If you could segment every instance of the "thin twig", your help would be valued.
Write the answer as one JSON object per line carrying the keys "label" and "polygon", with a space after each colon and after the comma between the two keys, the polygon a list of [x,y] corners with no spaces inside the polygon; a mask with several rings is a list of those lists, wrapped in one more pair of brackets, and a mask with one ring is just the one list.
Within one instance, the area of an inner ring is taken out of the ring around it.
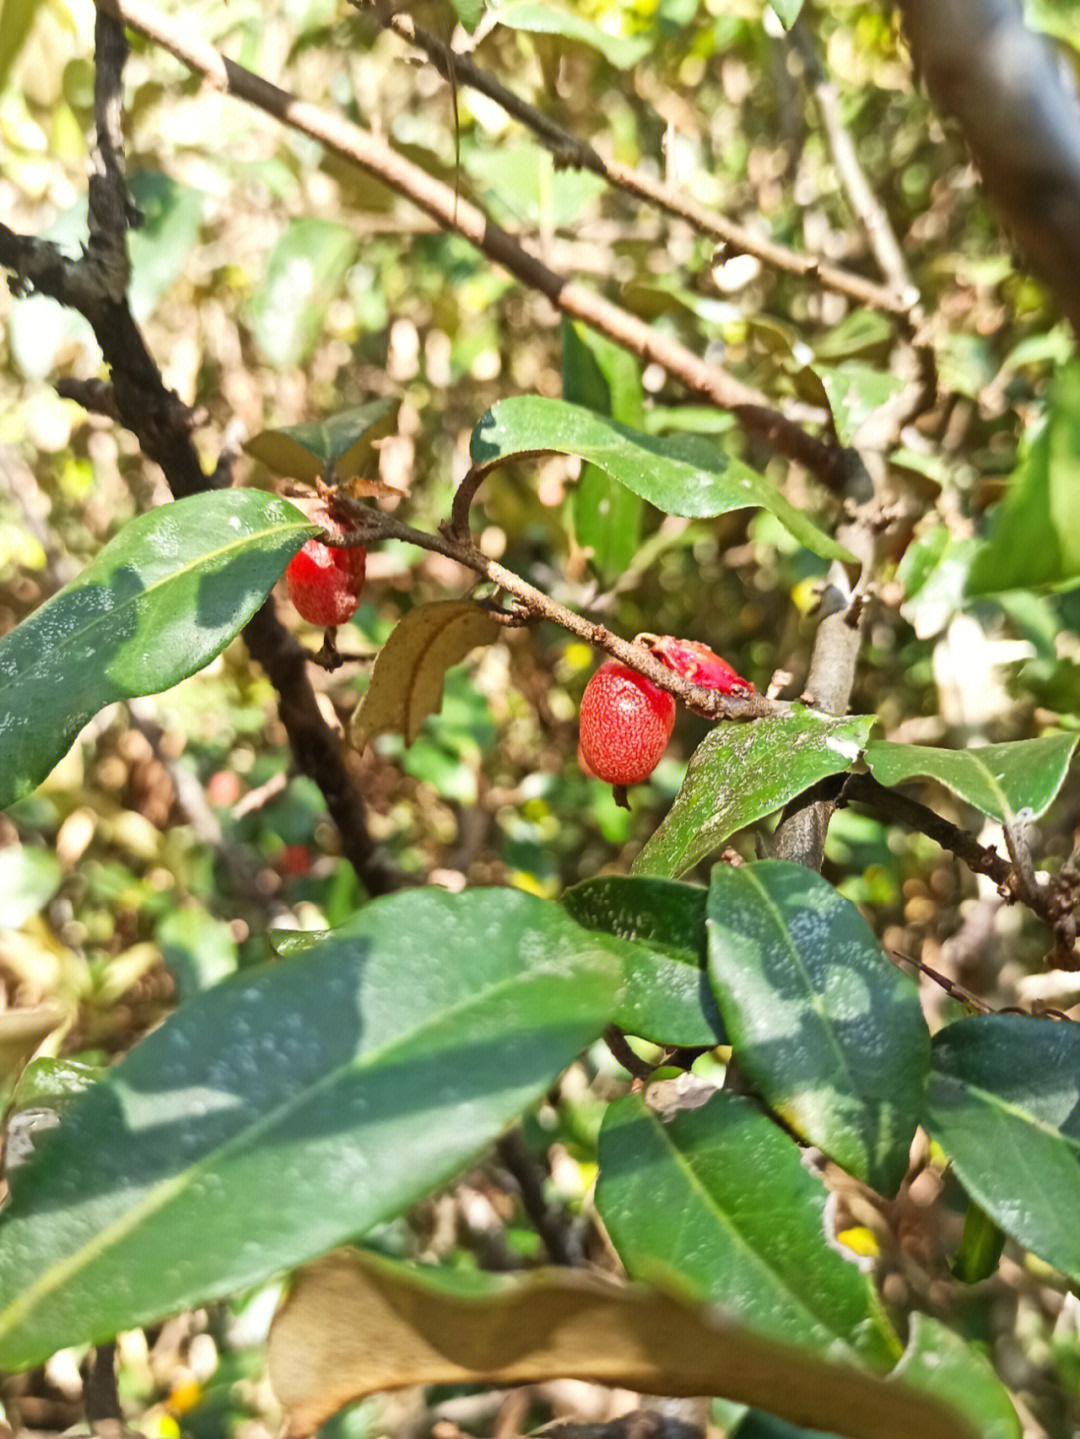
{"label": "thin twig", "polygon": [[367,171],[435,219],[443,230],[457,233],[531,289],[546,297],[557,310],[582,322],[647,363],[655,363],[694,394],[734,415],[743,428],[778,452],[800,462],[830,488],[838,486],[841,465],[839,449],[815,437],[721,367],[705,361],[678,342],[617,305],[545,265],[473,204],[455,196],[453,190],[401,156],[384,140],[335,113],[303,101],[229,59],[142,0],[97,0],[99,7],[158,44],[217,89],[252,104]]}
{"label": "thin twig", "polygon": [[426,53],[441,74],[486,95],[533,132],[552,153],[558,166],[571,166],[591,171],[625,192],[689,224],[694,230],[717,241],[726,251],[750,254],[775,270],[816,281],[859,304],[907,321],[910,301],[901,291],[880,286],[814,255],[806,255],[766,239],[694,201],[691,197],[630,167],[602,157],[589,143],[582,141],[515,94],[469,58],[453,51],[447,43],[416,24],[410,16],[391,9],[381,0],[349,0],[355,7],[371,11],[379,23]]}
{"label": "thin twig", "polygon": [[645,645],[628,642],[562,605],[502,565],[482,554],[468,539],[462,540],[445,528],[440,534],[418,530],[392,515],[342,495],[335,500],[338,508],[352,519],[353,531],[346,535],[326,534],[326,541],[342,548],[394,539],[441,554],[482,576],[519,601],[518,622],[523,611],[531,621],[545,620],[558,625],[645,675],[659,687],[668,691],[689,709],[708,719],[747,720],[790,712],[790,705],[755,693],[724,693],[687,682],[655,657]]}

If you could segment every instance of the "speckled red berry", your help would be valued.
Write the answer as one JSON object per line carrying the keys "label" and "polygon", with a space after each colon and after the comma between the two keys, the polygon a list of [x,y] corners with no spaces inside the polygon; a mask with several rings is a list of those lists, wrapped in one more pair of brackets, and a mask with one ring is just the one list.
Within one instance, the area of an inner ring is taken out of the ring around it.
{"label": "speckled red berry", "polygon": [[[355,613],[365,578],[366,552],[363,547],[342,548],[329,546],[316,538],[306,542],[289,563],[284,574],[291,602],[303,619],[324,628],[332,628],[344,623]],[[311,502],[300,506],[313,522],[334,533],[345,533],[345,527],[329,513],[327,506],[321,502]]]}
{"label": "speckled red berry", "polygon": [[668,744],[674,721],[675,703],[672,697],[636,671],[618,663],[610,662],[600,667],[589,680],[583,695],[580,710],[580,753],[588,770],[597,777],[614,786],[626,786],[642,782],[652,773]]}

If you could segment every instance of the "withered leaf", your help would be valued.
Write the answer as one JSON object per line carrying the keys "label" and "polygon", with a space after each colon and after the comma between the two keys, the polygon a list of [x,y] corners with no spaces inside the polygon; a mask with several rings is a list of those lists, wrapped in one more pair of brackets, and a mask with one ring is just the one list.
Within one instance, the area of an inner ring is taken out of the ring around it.
{"label": "withered leaf", "polygon": [[376,659],[368,688],[352,719],[350,729],[352,742],[361,750],[375,735],[386,732],[402,733],[407,745],[414,743],[425,717],[440,710],[445,672],[477,646],[492,643],[500,633],[499,624],[485,608],[469,600],[447,600],[421,605],[409,612],[394,629]]}
{"label": "withered leaf", "polygon": [[371,1393],[415,1385],[475,1383],[509,1384],[573,1378],[661,1395],[718,1396],[765,1408],[793,1424],[862,1439],[976,1439],[975,1432],[959,1415],[925,1392],[739,1329],[709,1309],[658,1291],[575,1270],[534,1270],[524,1276],[463,1275],[405,1265],[357,1251],[338,1251],[301,1270],[274,1321],[267,1347],[270,1383],[288,1415],[287,1439],[303,1439],[345,1404]]}

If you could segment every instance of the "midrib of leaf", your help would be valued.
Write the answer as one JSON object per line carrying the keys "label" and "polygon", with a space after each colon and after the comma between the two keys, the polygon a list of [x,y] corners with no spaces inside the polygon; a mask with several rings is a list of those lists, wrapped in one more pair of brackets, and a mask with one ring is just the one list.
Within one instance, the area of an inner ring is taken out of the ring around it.
{"label": "midrib of leaf", "polygon": [[334,1069],[297,1094],[285,1100],[173,1178],[161,1182],[147,1196],[123,1216],[109,1224],[80,1249],[48,1270],[0,1313],[0,1338],[11,1331],[36,1305],[94,1261],[103,1252],[135,1230],[139,1225],[181,1194],[212,1165],[245,1148],[294,1110],[344,1078],[349,1072],[370,1069],[429,1033],[437,1033],[440,1027],[526,979],[536,978],[537,970],[516,973],[446,1008],[401,1036]]}
{"label": "midrib of leaf", "polygon": [[[440,625],[434,637],[413,666],[406,682],[406,735],[414,733],[414,706],[425,653],[429,651],[435,643],[442,639],[447,631],[463,614],[458,613]],[[425,716],[421,716],[419,724],[415,728],[417,734]]]}
{"label": "midrib of leaf", "polygon": [[809,1004],[820,1020],[828,1041],[853,1092],[858,1092],[848,1058],[838,1041],[833,1028],[822,1006],[821,997],[813,983],[797,949],[792,941],[789,929],[783,919],[782,913],[756,875],[751,872],[747,875],[759,891],[762,899],[780,931],[784,947],[790,954],[803,981]]}
{"label": "midrib of leaf", "polygon": [[[171,572],[159,580],[141,589],[107,612],[97,616],[83,627],[66,632],[62,642],[66,647],[97,630],[113,626],[119,617],[159,589],[174,583],[187,574],[254,541],[301,529],[315,527],[289,524],[258,531],[231,541]],[[92,576],[85,576],[61,591],[27,618],[28,624],[65,596],[69,597],[83,588],[104,582]],[[36,662],[12,677],[16,682],[31,678],[55,661],[56,650],[46,650]]]}
{"label": "midrib of leaf", "polygon": [[[794,1307],[816,1327],[840,1340],[849,1352],[856,1353],[845,1334],[835,1330],[811,1308],[785,1277],[755,1249],[714,1198],[684,1154],[672,1140],[667,1126],[651,1115],[647,1116],[661,1135],[674,1157],[676,1165],[684,1174],[690,1188],[702,1198],[706,1207],[716,1218],[722,1228],[732,1237],[736,1244],[750,1259],[754,1267],[773,1281],[774,1287],[792,1303]],[[721,1301],[724,1296],[714,1296]]]}
{"label": "midrib of leaf", "polygon": [[1020,1121],[1039,1133],[1065,1143],[1080,1161],[1080,1140],[1066,1134],[1060,1129],[1034,1116],[1030,1112],[971,1082],[942,1070],[932,1070],[933,1077],[953,1083],[985,1103],[992,1112],[998,1111]]}
{"label": "midrib of leaf", "polygon": [[1014,817],[1011,806],[998,780],[983,760],[979,758],[978,749],[967,752],[973,763],[983,774],[992,792],[998,800],[1006,823],[1011,823]]}

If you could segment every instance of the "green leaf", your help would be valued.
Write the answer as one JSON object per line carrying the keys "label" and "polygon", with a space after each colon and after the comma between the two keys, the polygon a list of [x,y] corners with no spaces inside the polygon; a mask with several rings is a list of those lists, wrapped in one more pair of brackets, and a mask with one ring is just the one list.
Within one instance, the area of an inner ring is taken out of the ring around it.
{"label": "green leaf", "polygon": [[278,369],[298,365],[311,355],[320,337],[329,303],[337,296],[356,253],[357,242],[351,231],[340,224],[317,218],[307,217],[291,221],[267,256],[265,272],[243,307],[243,317],[264,360]]}
{"label": "green leaf", "polygon": [[927,1315],[916,1312],[911,1315],[908,1345],[892,1376],[897,1381],[935,1396],[966,1417],[982,1439],[1020,1439],[1022,1431],[1017,1413],[1007,1392],[986,1357],[943,1324]]}
{"label": "green leaf", "polygon": [[950,1158],[963,1187],[1004,1232],[1080,1283],[1080,1231],[1075,1220],[1080,1203],[1080,1025],[1016,1015],[982,1015],[951,1024],[935,1035],[924,1126]]}
{"label": "green leaf", "polygon": [[0,0],[0,91],[3,90],[12,66],[17,58],[33,22],[41,0]]}
{"label": "green leaf", "polygon": [[801,1347],[890,1367],[901,1349],[885,1320],[868,1279],[824,1242],[823,1222],[826,1194],[819,1181],[802,1167],[797,1147],[747,1100],[718,1091],[702,1107],[682,1110],[666,1123],[636,1095],[619,1100],[608,1107],[600,1134],[596,1196],[597,1210],[631,1278],[665,1283],[691,1298],[717,1303],[738,1325]]}
{"label": "green leaf", "polygon": [[698,435],[651,436],[567,402],[535,396],[518,396],[499,402],[480,419],[471,436],[470,453],[473,465],[491,465],[523,456],[553,452],[577,456],[599,467],[627,488],[667,513],[695,517],[710,517],[749,507],[768,509],[802,545],[819,556],[854,562],[852,556],[792,505],[764,477],[724,451],[715,441]]}
{"label": "green leaf", "polygon": [[230,926],[199,907],[189,905],[168,911],[157,928],[155,938],[161,950],[163,960],[175,983],[179,999],[183,1001],[212,986],[236,970],[238,959],[238,946]]}
{"label": "green leaf", "polygon": [[1001,1258],[1006,1235],[973,1201],[968,1205],[961,1242],[951,1265],[952,1274],[964,1284],[978,1283],[995,1273]]}
{"label": "green leaf", "polygon": [[803,6],[803,0],[771,0],[771,6],[785,30],[790,30],[798,18]]}
{"label": "green leaf", "polygon": [[11,845],[0,850],[0,931],[15,931],[44,906],[56,891],[62,878],[62,870],[59,862],[51,851],[38,847]]}
{"label": "green leaf", "polygon": [[715,865],[708,898],[709,976],[737,1061],[755,1088],[797,1135],[822,1149],[844,1169],[882,1193],[894,1194],[906,1171],[910,1146],[921,1114],[929,1060],[929,1038],[914,982],[888,962],[858,910],[818,874],[792,862],[764,861],[739,868]]}
{"label": "green leaf", "polygon": [[885,786],[895,786],[918,776],[933,779],[982,812],[1002,822],[1026,808],[1035,819],[1048,809],[1061,787],[1080,736],[1074,733],[985,746],[961,751],[875,741],[866,746],[865,760],[875,779]]}
{"label": "green leaf", "polygon": [[399,402],[386,398],[380,398],[360,406],[341,411],[324,420],[262,431],[243,446],[246,451],[277,474],[313,483],[330,469],[338,481],[346,481],[368,469],[376,453],[374,442],[393,432]]}
{"label": "green leaf", "polygon": [[486,0],[451,0],[453,8],[459,22],[468,33],[473,33],[479,24],[486,10]]}
{"label": "green leaf", "polygon": [[455,896],[427,889],[373,901],[352,920],[349,931],[272,965],[233,977],[185,1005],[74,1104],[12,1181],[0,1248],[0,1368],[34,1366],[61,1346],[95,1341],[261,1281],[399,1214],[473,1160],[601,1031],[612,1011],[622,971],[609,943],[574,924],[556,904],[512,890],[472,890]]}
{"label": "green leaf", "polygon": [[615,68],[626,69],[638,64],[650,51],[653,42],[646,37],[623,37],[611,34],[576,14],[533,0],[509,0],[509,3],[501,4],[495,12],[500,23],[508,28],[535,33],[557,35],[596,50]]}
{"label": "green leaf", "polygon": [[863,749],[875,721],[873,716],[834,718],[795,705],[789,715],[765,717],[752,723],[727,722],[716,725],[692,756],[684,782],[669,813],[641,851],[632,868],[636,874],[678,877],[739,830],[776,811],[820,780],[849,768]]}
{"label": "green leaf", "polygon": [[0,809],[31,792],[67,750],[87,720],[111,702],[165,690],[208,664],[235,636],[267,596],[293,554],[317,530],[289,503],[256,490],[225,490],[194,496],[163,506],[132,520],[79,576],[0,640],[0,686],[6,712],[0,716]]}
{"label": "green leaf", "polygon": [[976,552],[968,577],[968,594],[995,593],[1011,589],[1068,586],[1080,582],[1080,363],[1060,368],[1052,382],[1046,415],[1023,449],[1006,498],[994,511],[987,542]]}
{"label": "green leaf", "polygon": [[839,441],[845,445],[851,444],[863,423],[904,387],[904,381],[888,373],[857,361],[851,361],[832,367],[815,364],[812,371],[821,382]]}
{"label": "green leaf", "polygon": [[142,323],[152,314],[159,300],[180,275],[199,238],[205,197],[198,191],[181,186],[163,174],[147,171],[131,176],[131,193],[143,217],[142,226],[130,232],[128,240],[131,268],[128,297],[136,322]]}
{"label": "green leaf", "polygon": [[589,879],[564,893],[562,903],[574,920],[587,929],[602,931],[626,941],[626,981],[614,1021],[626,1031],[657,1043],[693,1047],[726,1044],[726,1036],[706,975],[706,888],[662,880],[609,876]]}
{"label": "green leaf", "polygon": [[[564,317],[561,325],[563,398],[640,429],[644,422],[643,392],[637,360],[611,341]],[[638,496],[596,466],[586,463],[572,492],[573,527],[579,545],[590,550],[593,567],[609,581],[626,571],[639,547],[643,502]]]}

